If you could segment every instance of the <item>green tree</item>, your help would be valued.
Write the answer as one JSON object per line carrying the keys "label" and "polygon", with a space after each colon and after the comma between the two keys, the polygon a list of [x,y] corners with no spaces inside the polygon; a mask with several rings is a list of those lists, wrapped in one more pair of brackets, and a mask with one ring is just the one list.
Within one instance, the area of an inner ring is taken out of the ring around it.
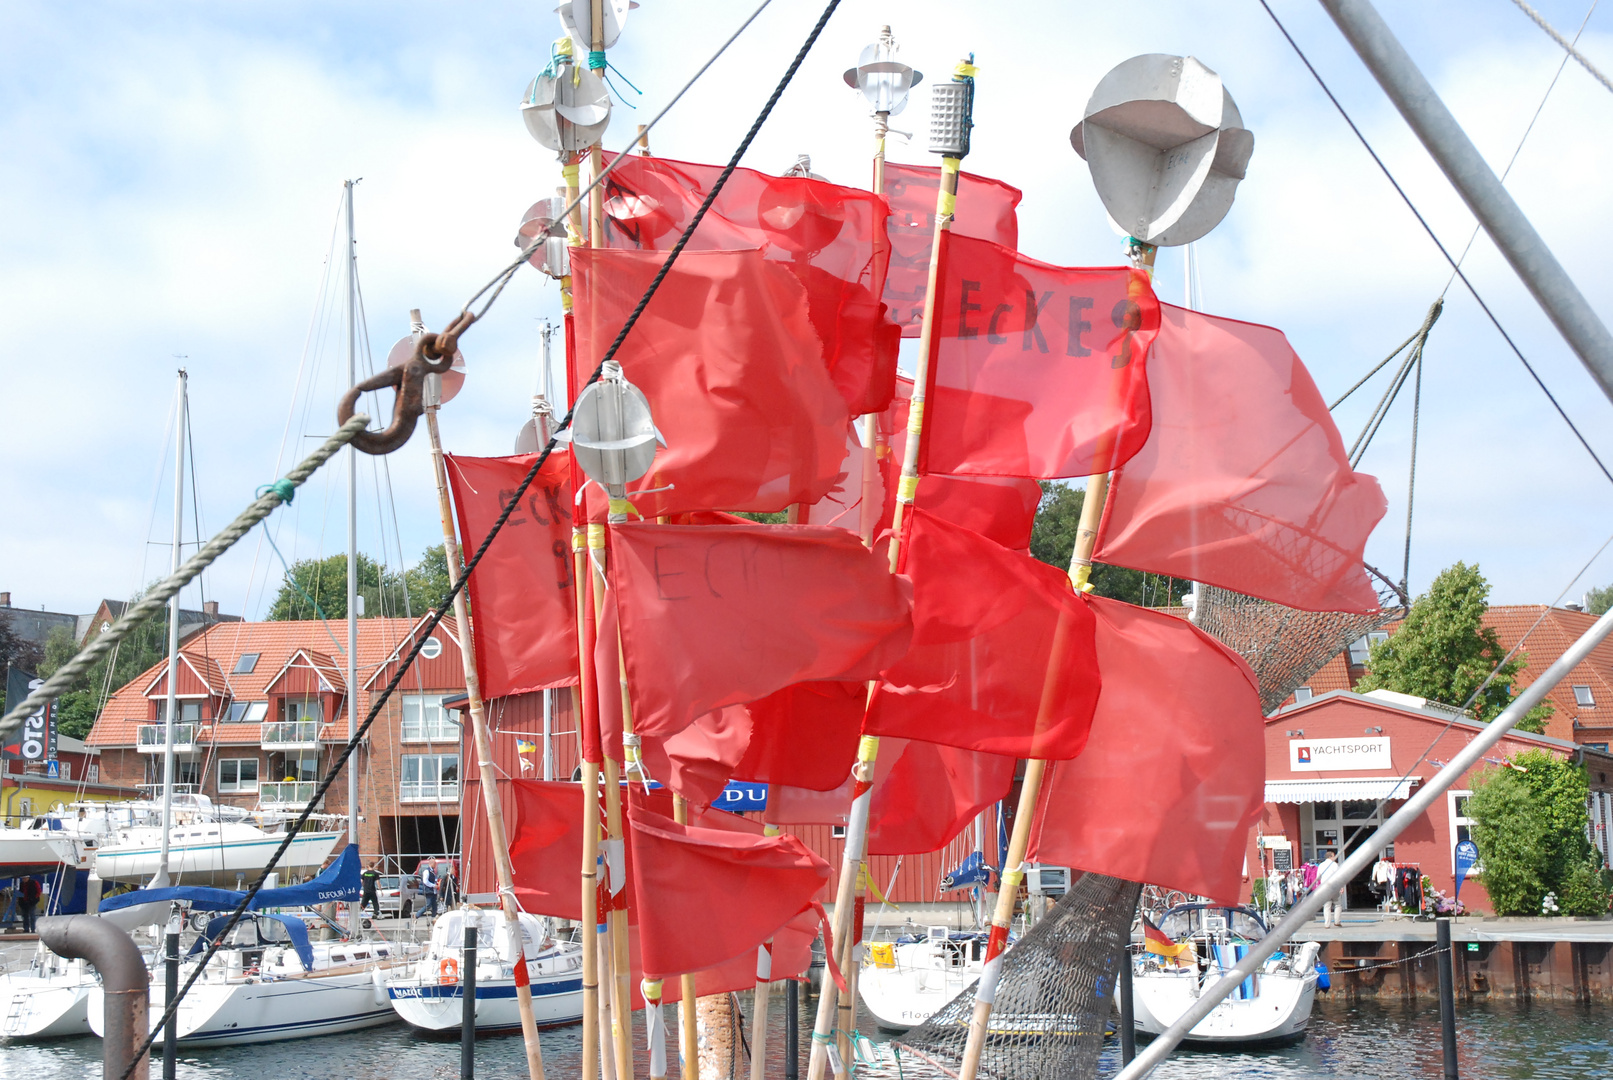
{"label": "green tree", "polygon": [[[1504,710],[1514,697],[1514,680],[1528,661],[1522,652],[1497,668],[1505,654],[1494,629],[1482,625],[1491,588],[1477,567],[1460,562],[1438,574],[1426,593],[1416,598],[1399,630],[1370,650],[1367,675],[1355,686],[1358,691],[1382,688],[1462,707],[1477,692],[1471,708],[1476,718],[1487,723]],[[1519,730],[1540,734],[1554,709],[1547,703],[1533,708],[1517,726]]]}
{"label": "green tree", "polygon": [[1474,820],[1473,838],[1479,849],[1484,884],[1498,915],[1541,915],[1545,894],[1553,892],[1562,915],[1601,915],[1609,909],[1610,876],[1585,832],[1588,779],[1583,768],[1538,749],[1517,754],[1507,767],[1488,770],[1478,776],[1465,813]]}
{"label": "green tree", "polygon": [[[167,612],[165,608],[151,619],[137,627],[115,647],[110,655],[101,659],[75,681],[56,703],[58,730],[69,737],[84,738],[90,731],[101,709],[112,693],[147,670],[166,655],[167,633]],[[57,627],[48,636],[38,668],[39,675],[49,677],[78,652],[79,644],[65,627]],[[130,599],[131,604],[140,599],[140,593]]]}
{"label": "green tree", "polygon": [[8,665],[31,671],[36,670],[42,658],[41,651],[36,643],[26,640],[15,633],[8,618],[0,614],[0,675]]}
{"label": "green tree", "polygon": [[452,586],[447,564],[444,545],[440,544],[425,549],[419,562],[405,571],[404,578],[410,603],[409,612],[417,617],[429,610],[441,610],[447,605],[447,598]]}
{"label": "green tree", "polygon": [[[1063,483],[1043,481],[1041,485],[1043,493],[1032,531],[1030,552],[1037,559],[1065,571],[1069,569],[1084,500],[1085,492]],[[1090,580],[1097,595],[1145,606],[1159,607],[1177,605],[1192,588],[1190,581],[1113,566],[1094,564]]]}
{"label": "green tree", "polygon": [[1597,615],[1605,614],[1613,605],[1613,584],[1599,588],[1592,588],[1586,595],[1586,610],[1591,613]]}

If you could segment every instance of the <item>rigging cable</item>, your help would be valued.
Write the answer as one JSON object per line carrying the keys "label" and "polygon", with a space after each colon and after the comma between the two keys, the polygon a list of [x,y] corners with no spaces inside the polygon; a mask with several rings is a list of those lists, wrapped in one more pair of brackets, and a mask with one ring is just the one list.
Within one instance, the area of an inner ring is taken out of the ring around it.
{"label": "rigging cable", "polygon": [[[380,692],[353,736],[345,743],[295,822],[286,827],[286,835],[250,888],[229,915],[227,922],[197,961],[191,973],[130,1059],[130,1065],[118,1080],[129,1080],[162,1030],[245,913],[319,802],[337,779],[421,651],[429,634],[443,621],[445,611],[433,612],[399,667]],[[841,2],[830,0],[750,128],[670,252],[582,389],[597,383],[705,217]],[[458,596],[558,444],[552,435],[470,558],[445,599],[445,607]],[[367,426],[368,418],[357,413],[341,431],[348,437],[361,418]],[[569,428],[575,412],[575,403],[557,427],[557,433]]]}
{"label": "rigging cable", "polygon": [[1270,6],[1268,0],[1258,0],[1261,5],[1353,132],[1441,253],[1453,268],[1454,276],[1459,278],[1566,424],[1606,478],[1613,483],[1613,472],[1604,464],[1482,297],[1428,223],[1314,66]]}
{"label": "rigging cable", "polygon": [[1518,7],[1559,45],[1565,50],[1566,56],[1570,56],[1608,90],[1613,92],[1613,83],[1586,58],[1575,46],[1578,39],[1578,33],[1572,43],[1563,37],[1540,13],[1524,0],[1512,0]]}

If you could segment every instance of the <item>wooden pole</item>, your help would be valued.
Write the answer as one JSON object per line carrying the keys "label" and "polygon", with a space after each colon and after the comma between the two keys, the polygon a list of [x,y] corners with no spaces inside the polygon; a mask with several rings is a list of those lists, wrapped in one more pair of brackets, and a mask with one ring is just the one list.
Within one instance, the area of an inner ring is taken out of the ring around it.
{"label": "wooden pole", "polygon": [[[1019,887],[1022,881],[1030,831],[1047,763],[1039,758],[1027,761],[1008,850],[1003,863],[1001,884],[988,941],[985,967],[977,987],[975,1004],[957,1080],[975,1080],[984,1046]],[[1089,476],[1072,556],[1070,578],[1076,593],[1088,591],[1093,554],[1109,485],[1108,472]],[[1063,614],[1057,622],[1035,728],[1041,731],[1047,715],[1060,696],[1061,659],[1069,629]],[[1133,248],[1135,263],[1147,272],[1151,272],[1157,248],[1144,244]]]}
{"label": "wooden pole", "polygon": [[[581,873],[582,957],[583,972],[582,983],[583,1000],[581,1080],[593,1080],[600,1068],[599,981],[599,946],[597,900],[599,837],[599,764],[585,759],[581,763],[583,798],[583,847]],[[597,696],[593,685],[592,652],[585,647],[590,637],[591,626],[587,592],[589,578],[585,534],[581,526],[573,529],[573,585],[576,596],[577,637],[579,654],[579,726],[597,725]]]}
{"label": "wooden pole", "polygon": [[[700,1080],[699,1061],[698,1020],[696,1009],[696,976],[689,972],[680,976],[680,1003],[679,1007],[682,1067],[682,1080]],[[689,824],[688,804],[682,795],[673,794],[674,820],[680,824]]]}
{"label": "wooden pole", "polygon": [[[513,872],[493,758],[493,751],[476,667],[474,643],[464,589],[455,595],[454,612],[459,634],[468,701],[478,761],[480,784],[496,869],[501,903],[511,941],[524,942],[513,890]],[[457,584],[461,575],[460,550],[455,532],[437,416],[437,393],[429,391],[425,410],[439,500],[447,566],[451,584]],[[523,952],[516,965],[517,998],[530,1080],[544,1080],[544,1067]]]}

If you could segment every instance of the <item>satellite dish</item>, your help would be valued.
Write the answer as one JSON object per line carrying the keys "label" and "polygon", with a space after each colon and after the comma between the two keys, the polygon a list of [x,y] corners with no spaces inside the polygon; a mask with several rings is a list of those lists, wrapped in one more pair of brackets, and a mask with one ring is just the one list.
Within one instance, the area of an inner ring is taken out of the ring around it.
{"label": "satellite dish", "polygon": [[[465,380],[465,359],[462,352],[456,349],[450,370],[439,375],[427,375],[428,388],[432,380],[441,380],[436,402],[430,401],[431,393],[427,391],[427,404],[445,404],[458,394]],[[397,340],[388,353],[387,364],[388,368],[400,368],[413,356],[416,340],[410,335]]]}
{"label": "satellite dish", "polygon": [[557,65],[558,71],[542,73],[531,82],[521,106],[523,118],[532,137],[548,149],[564,154],[579,153],[599,143],[608,127],[611,105],[608,89],[599,75],[568,62]]}
{"label": "satellite dish", "polygon": [[1197,240],[1213,229],[1231,208],[1238,182],[1243,180],[1255,141],[1219,76],[1192,57],[1148,53],[1122,62],[1101,79],[1087,104],[1083,120],[1070,132],[1071,145],[1088,162],[1096,189],[1111,218],[1136,239],[1159,246],[1178,246]]}
{"label": "satellite dish", "polygon": [[600,379],[587,387],[579,396],[574,406],[571,426],[556,436],[559,441],[570,442],[578,465],[589,478],[601,484],[614,498],[624,497],[626,484],[645,475],[652,466],[657,446],[665,444],[653,423],[649,404],[644,393],[624,379],[620,366],[613,361],[606,365]]}
{"label": "satellite dish", "polygon": [[563,217],[567,202],[558,196],[537,201],[525,212],[514,241],[515,246],[523,250],[530,247],[537,241],[543,241],[528,258],[528,262],[535,268],[557,279],[569,275],[569,244],[567,224]]}
{"label": "satellite dish", "polygon": [[[556,9],[563,29],[572,39],[584,54],[592,49],[592,7],[591,0],[561,3]],[[627,0],[603,0],[603,25],[602,48],[608,49],[614,46],[627,19],[629,10],[640,6]]]}

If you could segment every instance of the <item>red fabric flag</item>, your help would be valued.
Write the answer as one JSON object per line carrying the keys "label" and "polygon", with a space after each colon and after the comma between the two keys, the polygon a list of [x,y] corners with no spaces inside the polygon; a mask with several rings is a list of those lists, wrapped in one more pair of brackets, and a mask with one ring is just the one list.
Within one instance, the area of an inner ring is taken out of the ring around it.
{"label": "red fabric flag", "polygon": [[1262,807],[1265,763],[1264,728],[1256,680],[1243,659],[1181,618],[1090,595],[1083,598],[1096,616],[1096,649],[1104,680],[1087,745],[1080,757],[1052,765],[1033,828],[1030,860],[1167,886],[1228,903],[1237,902],[1247,835]]}
{"label": "red fabric flag", "polygon": [[702,716],[680,731],[664,737],[650,735],[641,738],[641,753],[644,767],[649,776],[699,806],[709,806],[719,798],[747,750],[752,738],[752,720],[743,706],[734,706]]}
{"label": "red fabric flag", "polygon": [[610,570],[629,677],[637,733],[667,736],[712,710],[760,699],[800,681],[869,679],[902,655],[912,635],[906,582],[890,574],[882,558],[862,547],[854,535],[837,528],[817,526],[688,526],[629,524],[612,528]]}
{"label": "red fabric flag", "polygon": [[[819,915],[808,909],[774,932],[771,949],[771,970],[773,979],[804,978],[811,962],[812,945],[819,932]],[[758,959],[756,955],[743,953],[719,965],[695,974],[696,994],[700,997],[752,989],[757,981]],[[643,1009],[641,982],[643,978],[638,928],[630,927],[632,992],[632,1008]],[[681,979],[666,979],[663,986],[663,1004],[679,1001],[681,997]]]}
{"label": "red fabric flag", "polygon": [[[734,170],[695,233],[686,251],[758,249],[793,275],[806,289],[809,315],[832,380],[851,416],[878,411],[888,403],[894,385],[900,329],[888,319],[879,297],[884,285],[879,273],[885,261],[875,254],[886,246],[887,203],[877,194],[803,177],[775,177],[744,168]],[[632,155],[606,179],[606,245],[610,248],[670,251],[722,171],[722,167]]]}
{"label": "red fabric flag", "polygon": [[524,911],[573,920],[581,920],[580,873],[583,845],[583,787],[572,783],[513,779],[505,789],[511,793],[515,820],[509,836],[515,894]]}
{"label": "red fabric flag", "polygon": [[[886,161],[884,168],[885,193],[890,205],[889,235],[892,250],[885,282],[884,301],[904,337],[920,337],[935,223],[936,197],[940,179],[940,167],[902,164]],[[960,172],[952,231],[960,235],[986,240],[1011,249],[1017,248],[1017,208],[1023,193],[1003,182]]]}
{"label": "red fabric flag", "polygon": [[[824,367],[817,339],[806,319],[806,293],[789,273],[754,250],[733,252],[684,252],[674,265],[617,355],[627,379],[645,393],[665,443],[648,475],[628,485],[629,498],[645,518],[699,510],[781,511],[794,502],[816,502],[836,484],[845,452],[845,408]],[[573,389],[591,374],[661,266],[663,254],[575,248],[572,257],[577,347],[573,370]]]}
{"label": "red fabric flag", "polygon": [[[883,738],[876,760],[868,846],[869,855],[923,854],[944,848],[983,810],[1007,796],[1012,786],[1016,764],[1015,758],[975,752],[937,744],[897,738]],[[768,821],[781,825],[846,824],[854,795],[854,783],[849,779],[834,791],[812,791],[792,786],[774,785],[769,788]]]}
{"label": "red fabric flag", "polygon": [[1362,562],[1365,542],[1388,505],[1374,477],[1352,471],[1341,437],[1308,371],[1279,330],[1163,305],[1164,317],[1147,363],[1154,429],[1143,449],[1113,478],[1095,557],[1098,561],[1208,583],[1305,610],[1372,611],[1380,605]]}
{"label": "red fabric flag", "polygon": [[1090,611],[1072,592],[1066,574],[1022,554],[1016,553],[922,510],[916,510],[904,547],[904,570],[914,584],[914,644],[906,656],[885,670],[864,724],[865,732],[919,739],[984,752],[1027,758],[1062,759],[1081,754],[1099,692],[1099,669],[1094,653],[1094,620]]}
{"label": "red fabric flag", "polygon": [[[484,697],[493,698],[575,684],[578,679],[578,654],[571,552],[572,500],[567,457],[551,455],[467,582],[476,638],[478,675]],[[447,466],[461,542],[468,558],[479,546],[535,460],[536,455],[490,458],[448,455]]]}
{"label": "red fabric flag", "polygon": [[[1010,477],[922,474],[919,481],[914,504],[947,521],[963,527],[1015,551],[1028,551],[1036,514],[1043,493],[1036,480]],[[881,503],[878,533],[890,528],[906,443],[912,388],[912,380],[901,379],[891,406],[880,415],[877,422],[878,436],[886,445],[879,457]]]}
{"label": "red fabric flag", "polygon": [[799,683],[742,707],[750,718],[752,732],[744,756],[732,772],[733,778],[819,790],[832,790],[846,781],[854,762],[868,694],[865,683],[824,681]]}
{"label": "red fabric flag", "polygon": [[637,808],[630,814],[633,877],[644,971],[655,976],[701,971],[747,954],[754,960],[756,948],[806,909],[829,877],[829,865],[793,836],[756,836],[692,825],[682,825]]}
{"label": "red fabric flag", "polygon": [[1159,306],[1143,271],[1130,268],[1061,268],[1038,262],[1000,245],[950,234],[943,239],[938,328],[933,340],[921,472],[1051,479],[1092,475],[1121,465],[1140,449],[1150,429],[1145,357],[1159,325]]}

